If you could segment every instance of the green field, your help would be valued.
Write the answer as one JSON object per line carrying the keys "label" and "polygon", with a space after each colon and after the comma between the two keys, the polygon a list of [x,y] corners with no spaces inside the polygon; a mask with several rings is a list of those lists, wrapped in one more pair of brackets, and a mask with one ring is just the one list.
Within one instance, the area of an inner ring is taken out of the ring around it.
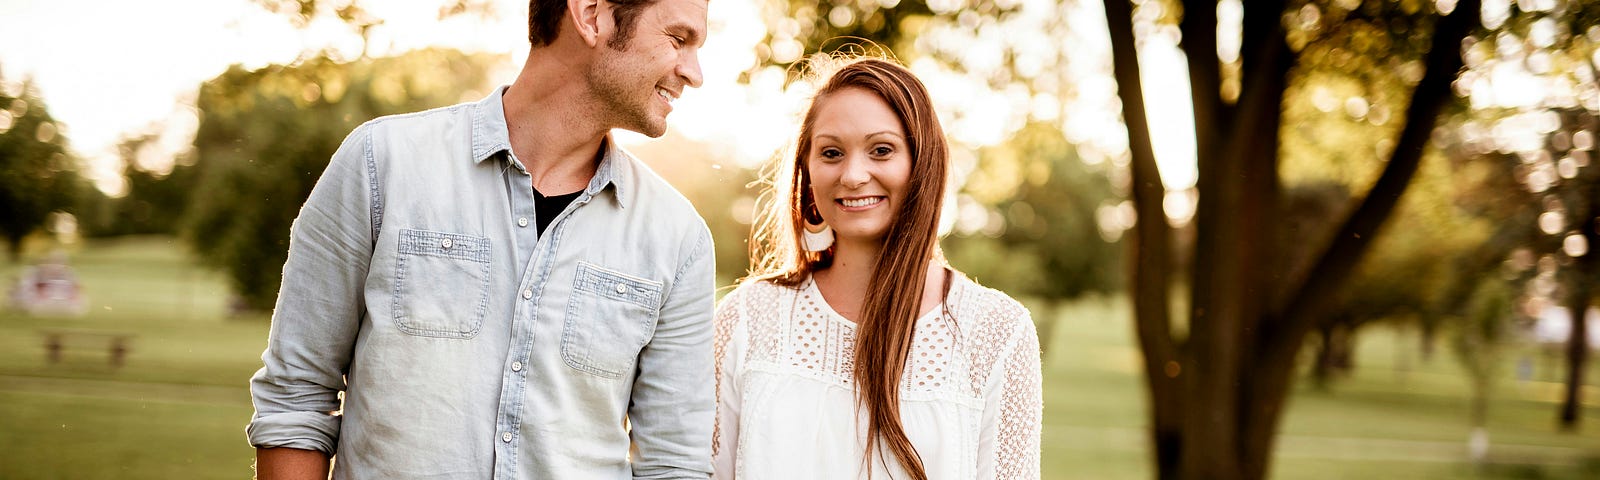
{"label": "green field", "polygon": [[[92,243],[71,256],[91,301],[90,313],[80,318],[36,318],[0,312],[0,479],[244,478],[250,475],[252,453],[242,433],[252,411],[246,385],[265,343],[268,322],[261,316],[228,317],[225,307],[227,294],[221,277],[191,264],[178,242],[163,237]],[[1588,425],[1580,434],[1556,434],[1553,427],[1558,389],[1555,359],[1523,349],[1509,353],[1490,408],[1491,464],[1479,467],[1469,462],[1466,449],[1468,391],[1466,378],[1442,343],[1432,361],[1417,358],[1415,334],[1378,329],[1361,336],[1354,374],[1325,391],[1299,387],[1285,418],[1271,477],[1281,479],[1600,478],[1600,390],[1590,385],[1585,413]],[[1045,365],[1044,477],[1054,479],[1139,479],[1151,477],[1144,429],[1144,398],[1125,300],[1090,300],[1058,306],[1048,313],[1058,319]],[[94,344],[66,350],[60,364],[46,362],[43,331],[62,329],[119,332],[134,336],[125,367],[112,368],[106,348]],[[1511,363],[1523,353],[1534,358],[1534,380],[1516,381]],[[18,266],[0,266],[0,279],[14,279]]]}

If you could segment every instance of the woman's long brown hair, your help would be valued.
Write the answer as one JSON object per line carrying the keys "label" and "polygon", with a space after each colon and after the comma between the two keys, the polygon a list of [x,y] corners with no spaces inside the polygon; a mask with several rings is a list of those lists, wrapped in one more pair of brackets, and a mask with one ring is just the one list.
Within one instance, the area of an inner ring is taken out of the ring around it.
{"label": "woman's long brown hair", "polygon": [[792,162],[775,162],[776,170],[764,172],[772,183],[758,204],[765,203],[750,240],[752,276],[797,288],[812,272],[826,268],[831,263],[833,248],[823,252],[807,252],[800,247],[803,224],[807,219],[818,220],[806,161],[812,146],[812,133],[817,107],[833,93],[850,88],[864,89],[883,98],[897,115],[908,138],[911,166],[906,195],[893,219],[876,263],[857,324],[854,377],[859,407],[865,407],[869,417],[866,462],[885,447],[915,480],[927,480],[925,469],[900,420],[900,384],[913,339],[915,323],[930,263],[936,254],[937,227],[947,175],[948,154],[945,137],[924,85],[906,68],[877,58],[846,63],[818,90],[803,120]]}

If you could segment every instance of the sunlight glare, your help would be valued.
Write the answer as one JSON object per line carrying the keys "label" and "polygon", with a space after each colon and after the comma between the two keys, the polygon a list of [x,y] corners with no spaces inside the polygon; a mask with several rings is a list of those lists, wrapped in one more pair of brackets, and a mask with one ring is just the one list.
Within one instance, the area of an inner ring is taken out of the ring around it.
{"label": "sunlight glare", "polygon": [[1583,235],[1576,233],[1568,234],[1562,241],[1563,251],[1568,257],[1575,258],[1582,257],[1587,254],[1588,243]]}
{"label": "sunlight glare", "polygon": [[1148,113],[1150,133],[1155,155],[1164,185],[1171,191],[1193,187],[1198,176],[1194,130],[1194,117],[1186,62],[1175,38],[1162,37],[1159,41],[1151,38],[1140,51],[1141,79],[1144,83],[1145,107]]}

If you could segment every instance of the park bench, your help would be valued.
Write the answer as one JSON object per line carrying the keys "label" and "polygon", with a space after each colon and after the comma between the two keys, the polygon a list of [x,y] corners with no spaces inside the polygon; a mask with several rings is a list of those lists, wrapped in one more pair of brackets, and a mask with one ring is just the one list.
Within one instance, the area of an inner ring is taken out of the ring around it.
{"label": "park bench", "polygon": [[107,331],[72,329],[46,329],[40,331],[47,361],[51,364],[60,363],[64,350],[103,350],[107,352],[110,364],[114,367],[121,367],[124,363],[134,337],[132,333]]}

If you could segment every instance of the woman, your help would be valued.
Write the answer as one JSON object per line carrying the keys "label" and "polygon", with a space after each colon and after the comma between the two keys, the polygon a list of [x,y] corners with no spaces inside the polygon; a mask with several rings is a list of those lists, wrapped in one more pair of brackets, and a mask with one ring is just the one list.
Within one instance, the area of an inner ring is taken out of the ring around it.
{"label": "woman", "polygon": [[1005,294],[977,285],[938,261],[937,228],[948,169],[946,141],[924,86],[907,69],[886,61],[871,59],[845,64],[819,89],[802,123],[794,158],[778,167],[761,221],[752,236],[753,276],[724,298],[718,308],[715,348],[718,389],[718,419],[713,451],[718,478],[883,478],[908,479],[1038,478],[1041,404],[1039,344],[1027,310]]}

